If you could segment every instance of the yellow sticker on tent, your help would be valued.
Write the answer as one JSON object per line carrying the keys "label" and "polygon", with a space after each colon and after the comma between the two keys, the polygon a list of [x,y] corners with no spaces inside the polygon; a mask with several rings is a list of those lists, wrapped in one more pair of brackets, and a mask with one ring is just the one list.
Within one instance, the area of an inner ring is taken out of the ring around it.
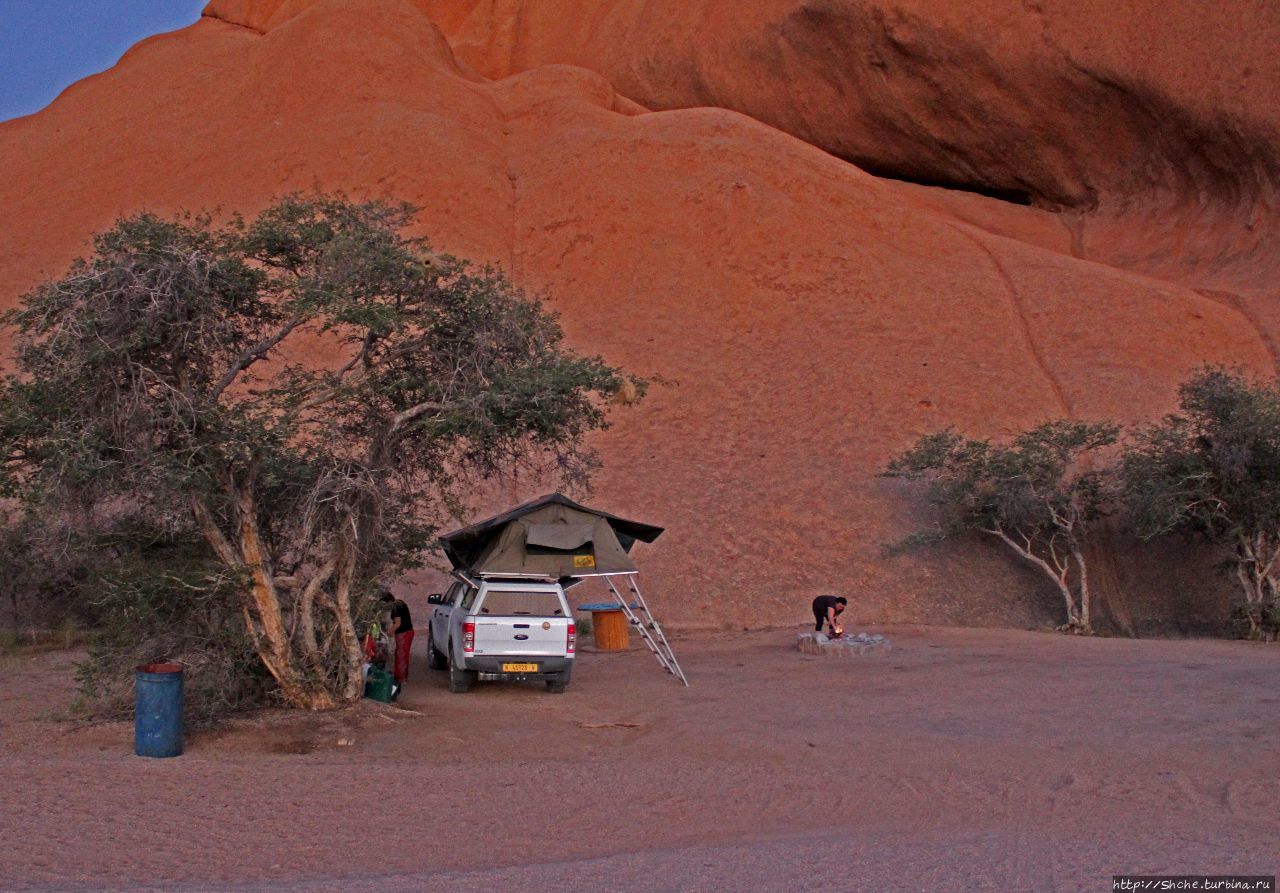
{"label": "yellow sticker on tent", "polygon": [[595,567],[595,560],[593,555],[577,555],[573,557],[573,566],[576,568],[588,568]]}

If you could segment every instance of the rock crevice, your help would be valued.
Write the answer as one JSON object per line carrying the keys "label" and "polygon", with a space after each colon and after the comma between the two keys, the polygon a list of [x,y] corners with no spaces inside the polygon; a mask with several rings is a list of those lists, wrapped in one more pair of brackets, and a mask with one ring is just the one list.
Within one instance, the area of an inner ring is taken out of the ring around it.
{"label": "rock crevice", "polygon": [[669,0],[511,0],[498,4],[458,0],[423,0],[461,56],[492,77],[555,61],[598,70],[623,93],[653,109],[723,106],[777,127],[879,176],[950,188],[1051,210],[1119,218],[1141,229],[1142,244],[1095,252],[1099,260],[1140,268],[1200,270],[1208,250],[1224,264],[1249,263],[1254,253],[1280,251],[1280,57],[1280,6],[1235,0],[1209,5],[1188,0],[1156,4],[1117,4],[1091,0],[1040,0],[1016,6],[991,0],[690,0],[675,10]]}

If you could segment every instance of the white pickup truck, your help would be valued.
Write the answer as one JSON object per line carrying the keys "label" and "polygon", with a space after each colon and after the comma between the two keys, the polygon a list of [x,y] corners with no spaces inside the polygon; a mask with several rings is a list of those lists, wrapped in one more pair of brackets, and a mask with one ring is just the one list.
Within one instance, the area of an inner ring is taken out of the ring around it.
{"label": "white pickup truck", "polygon": [[448,669],[450,692],[466,692],[476,680],[543,680],[551,693],[563,693],[570,681],[576,650],[576,628],[563,588],[559,583],[483,579],[477,583],[458,581],[443,595],[431,595],[428,600],[433,606],[428,633],[428,663],[432,669]]}

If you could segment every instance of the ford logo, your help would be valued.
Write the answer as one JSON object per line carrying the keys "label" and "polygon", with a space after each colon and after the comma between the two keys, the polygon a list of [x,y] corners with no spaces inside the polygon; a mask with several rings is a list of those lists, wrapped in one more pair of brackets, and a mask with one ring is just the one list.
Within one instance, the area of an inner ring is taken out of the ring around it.
{"label": "ford logo", "polygon": [[524,634],[515,634],[514,639],[522,641],[528,639],[528,635]]}

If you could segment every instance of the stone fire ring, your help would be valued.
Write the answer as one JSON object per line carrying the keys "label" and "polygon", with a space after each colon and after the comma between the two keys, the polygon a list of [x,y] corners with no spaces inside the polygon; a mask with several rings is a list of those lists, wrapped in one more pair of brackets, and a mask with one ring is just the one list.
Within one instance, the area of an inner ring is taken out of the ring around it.
{"label": "stone fire ring", "polygon": [[864,633],[848,633],[839,638],[832,638],[820,632],[808,631],[799,633],[797,637],[797,648],[801,653],[821,656],[856,657],[888,654],[892,647],[890,641],[881,635]]}

